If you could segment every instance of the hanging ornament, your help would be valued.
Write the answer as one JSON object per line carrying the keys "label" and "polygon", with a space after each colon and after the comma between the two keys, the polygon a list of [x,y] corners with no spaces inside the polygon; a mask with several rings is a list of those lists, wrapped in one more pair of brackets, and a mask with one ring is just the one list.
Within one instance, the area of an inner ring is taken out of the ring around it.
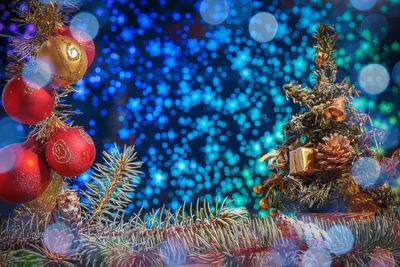
{"label": "hanging ornament", "polygon": [[318,152],[319,152],[317,156],[318,162],[322,167],[325,171],[336,170],[342,170],[346,168],[353,155],[353,149],[349,141],[346,137],[341,135],[337,133],[336,133],[326,136],[321,139],[325,142],[318,145]]}
{"label": "hanging ornament", "polygon": [[33,200],[40,196],[47,187],[50,180],[50,170],[41,156],[37,154],[31,146],[22,143],[18,143],[7,146],[0,150],[0,198],[6,201],[14,203],[25,203]]}
{"label": "hanging ornament", "polygon": [[326,108],[324,112],[327,117],[332,120],[335,121],[339,122],[345,120],[346,118],[346,113],[344,103],[344,97],[342,96],[337,98],[336,98],[332,104],[327,108]]}
{"label": "hanging ornament", "polygon": [[92,165],[96,155],[94,143],[89,135],[85,131],[80,128],[62,128],[57,130],[55,134],[49,139],[45,149],[46,159],[51,168],[61,175],[68,176],[76,176],[81,174],[88,170]]}
{"label": "hanging ornament", "polygon": [[86,54],[81,45],[77,41],[70,37],[64,36],[54,36],[49,38],[39,49],[37,56],[40,60],[38,61],[39,65],[43,62],[50,63],[52,67],[53,77],[52,82],[54,85],[62,87],[70,85],[81,79],[84,75],[87,69],[88,63]]}
{"label": "hanging ornament", "polygon": [[289,152],[289,167],[290,175],[297,175],[295,176],[307,175],[311,174],[319,170],[316,158],[317,154],[317,150],[313,148],[305,147],[300,147],[296,149]]}
{"label": "hanging ornament", "polygon": [[88,67],[91,65],[94,59],[95,55],[95,46],[93,40],[90,35],[80,28],[72,26],[62,26],[64,27],[59,30],[54,34],[57,35],[66,36],[72,38],[78,42],[83,48],[87,55]]}
{"label": "hanging ornament", "polygon": [[2,94],[2,100],[4,108],[8,115],[18,122],[31,125],[39,122],[48,116],[54,108],[55,100],[54,90],[49,88],[43,88],[32,82],[23,79],[21,75],[17,75],[7,82]]}

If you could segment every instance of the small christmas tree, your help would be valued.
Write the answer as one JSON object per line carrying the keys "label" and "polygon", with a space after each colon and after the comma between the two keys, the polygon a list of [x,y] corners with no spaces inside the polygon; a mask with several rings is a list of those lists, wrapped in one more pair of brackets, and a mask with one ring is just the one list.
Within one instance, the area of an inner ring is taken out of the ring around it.
{"label": "small christmas tree", "polygon": [[379,210],[385,210],[394,203],[394,197],[386,181],[393,175],[398,175],[396,168],[399,163],[398,151],[390,158],[383,157],[380,153],[380,145],[383,139],[384,131],[374,128],[368,115],[357,111],[353,106],[350,100],[359,96],[357,90],[346,80],[336,84],[337,67],[333,56],[335,43],[339,35],[333,31],[335,27],[320,23],[315,33],[315,68],[314,72],[316,79],[313,88],[307,88],[296,82],[287,84],[283,88],[286,96],[302,106],[304,110],[294,115],[283,128],[283,133],[286,141],[271,152],[263,156],[260,161],[268,160],[268,168],[274,172],[263,184],[254,186],[255,193],[260,194],[266,193],[260,202],[260,207],[264,209],[270,208],[312,212],[375,212]]}

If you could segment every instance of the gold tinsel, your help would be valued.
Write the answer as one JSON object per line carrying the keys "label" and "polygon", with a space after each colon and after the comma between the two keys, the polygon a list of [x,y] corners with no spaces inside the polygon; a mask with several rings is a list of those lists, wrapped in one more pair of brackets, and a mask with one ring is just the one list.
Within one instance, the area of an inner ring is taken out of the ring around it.
{"label": "gold tinsel", "polygon": [[51,179],[49,184],[45,190],[39,197],[34,200],[24,204],[24,206],[28,207],[31,210],[38,214],[41,213],[47,213],[51,212],[54,208],[56,204],[57,199],[59,195],[60,189],[63,184],[64,180],[64,177],[60,175],[53,171],[52,171],[51,175]]}

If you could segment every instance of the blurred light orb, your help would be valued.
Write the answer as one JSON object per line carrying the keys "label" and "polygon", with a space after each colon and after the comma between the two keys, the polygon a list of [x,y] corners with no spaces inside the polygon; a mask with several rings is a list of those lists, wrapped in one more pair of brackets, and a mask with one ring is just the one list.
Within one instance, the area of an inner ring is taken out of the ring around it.
{"label": "blurred light orb", "polygon": [[168,237],[163,241],[160,246],[160,256],[163,263],[167,265],[176,266],[180,265],[185,262],[189,252],[189,250],[185,242],[181,239],[177,237]]}
{"label": "blurred light orb", "polygon": [[272,261],[276,264],[283,266],[292,266],[294,263],[295,257],[299,250],[297,244],[293,240],[286,238],[281,238],[279,239],[278,239],[273,243],[271,247],[270,254]]}
{"label": "blurred light orb", "polygon": [[32,82],[43,88],[47,86],[50,82],[52,78],[53,68],[50,62],[42,58],[38,57],[39,58],[32,59],[25,64],[22,69],[21,74],[22,77],[25,83]]}
{"label": "blurred light orb", "polygon": [[304,254],[302,258],[302,261],[303,267],[330,267],[332,262],[332,259],[329,251],[323,248],[319,247],[311,247],[311,248],[307,250]]}
{"label": "blurred light orb", "polygon": [[352,232],[347,226],[339,224],[333,226],[327,230],[327,236],[328,234],[329,238],[327,241],[329,245],[329,248],[331,252],[337,255],[341,255],[345,254],[351,250],[354,244],[354,236]]}
{"label": "blurred light orb", "polygon": [[380,166],[376,159],[372,157],[361,157],[355,161],[352,167],[351,171],[354,181],[359,185],[366,188],[370,188],[375,185],[375,184],[379,178],[380,174]]}
{"label": "blurred light orb", "polygon": [[374,63],[366,66],[362,68],[359,76],[359,80],[361,88],[367,93],[372,94],[379,94],[383,92],[387,87],[389,83],[390,79],[390,75],[385,67],[379,64]]}
{"label": "blurred light orb", "polygon": [[379,14],[369,14],[362,22],[361,27],[361,31],[368,30],[373,36],[377,36],[379,40],[383,40],[387,35],[389,31],[389,24],[387,20],[383,15]]}
{"label": "blurred light orb", "polygon": [[72,249],[73,239],[73,234],[70,228],[66,224],[62,223],[56,223],[49,225],[46,229],[43,234],[43,241],[47,249],[51,252],[66,255],[68,255]]}
{"label": "blurred light orb", "polygon": [[255,40],[262,43],[268,42],[274,39],[278,29],[278,25],[277,21],[273,15],[271,13],[267,12],[260,12],[251,18],[249,25],[249,32],[251,37]]}
{"label": "blurred light orb", "polygon": [[[93,39],[97,36],[99,29],[100,28],[99,23],[96,17],[92,14],[88,12],[80,12],[73,17],[70,23],[70,26],[76,27],[81,29],[84,31]],[[71,33],[75,36],[77,33],[74,34],[73,30]]]}
{"label": "blurred light orb", "polygon": [[25,134],[25,127],[21,124],[14,120],[9,117],[5,117],[0,119],[0,148],[15,143],[21,142],[22,138]]}
{"label": "blurred light orb", "polygon": [[228,5],[226,0],[203,0],[200,5],[200,14],[203,19],[209,24],[215,25],[223,23],[227,18],[229,14],[229,5]]}
{"label": "blurred light orb", "polygon": [[20,163],[22,159],[21,154],[20,152],[19,154],[19,150],[22,149],[22,142],[21,144],[14,146],[7,146],[3,148],[0,149],[0,173],[5,173],[11,170]]}
{"label": "blurred light orb", "polygon": [[385,134],[383,138],[381,147],[385,149],[389,149],[397,146],[399,142],[400,136],[400,132],[399,128],[388,119],[385,115],[379,113],[377,114],[372,114],[371,118],[372,116],[374,126],[385,131]]}
{"label": "blurred light orb", "polygon": [[399,86],[400,86],[400,61],[398,61],[394,66],[392,70],[392,77],[394,82]]}
{"label": "blurred light orb", "polygon": [[229,15],[229,20],[236,24],[240,24],[240,23],[248,20],[252,13],[253,8],[252,1],[253,0],[230,0],[228,2],[230,10]]}
{"label": "blurred light orb", "polygon": [[370,258],[369,265],[371,267],[395,267],[396,265],[395,266],[396,261],[393,254],[389,249],[379,248],[375,250],[373,254]]}
{"label": "blurred light orb", "polygon": [[351,0],[351,3],[353,7],[359,10],[364,11],[371,9],[376,4],[377,0]]}

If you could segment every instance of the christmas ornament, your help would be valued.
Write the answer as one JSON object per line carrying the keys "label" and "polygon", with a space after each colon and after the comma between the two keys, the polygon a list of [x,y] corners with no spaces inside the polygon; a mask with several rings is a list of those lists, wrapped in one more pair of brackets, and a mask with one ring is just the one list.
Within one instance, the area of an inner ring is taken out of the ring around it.
{"label": "christmas ornament", "polygon": [[326,108],[324,112],[327,117],[332,120],[335,121],[339,122],[345,120],[346,118],[346,113],[344,105],[344,97],[339,97],[334,100],[334,102],[327,108]]}
{"label": "christmas ornament", "polygon": [[341,170],[345,169],[347,165],[351,159],[353,154],[353,149],[349,141],[346,137],[341,135],[337,133],[335,133],[328,136],[321,138],[325,142],[318,145],[318,154],[317,156],[318,162],[322,167],[325,171],[333,170],[337,170],[337,169]]}
{"label": "christmas ornament", "polygon": [[80,44],[72,38],[67,36],[54,36],[49,38],[40,48],[38,52],[37,57],[41,59],[39,63],[44,61],[52,64],[53,77],[52,82],[54,85],[62,87],[70,85],[81,79],[87,70],[88,63],[86,54]]}
{"label": "christmas ornament", "polygon": [[21,75],[17,75],[7,82],[2,94],[2,100],[4,108],[8,115],[20,123],[29,124],[29,125],[34,124],[46,118],[51,112],[54,106],[55,102],[54,90],[47,88],[43,88],[32,82],[23,79]]}
{"label": "christmas ornament", "polygon": [[268,202],[268,198],[265,197],[261,199],[259,203],[260,208],[265,209],[270,209],[270,206]]}
{"label": "christmas ornament", "polygon": [[0,198],[6,201],[14,203],[23,203],[31,201],[41,195],[48,185],[50,180],[50,171],[44,160],[30,147],[22,143],[18,143],[7,146],[0,150]]}
{"label": "christmas ornament", "polygon": [[66,36],[72,38],[78,42],[82,47],[86,53],[88,64],[87,62],[88,67],[91,65],[94,59],[95,53],[95,46],[93,40],[90,35],[83,30],[77,27],[71,26],[63,26],[63,28],[57,31],[55,34],[56,35]]}
{"label": "christmas ornament", "polygon": [[317,150],[313,148],[304,147],[300,147],[295,150],[290,151],[289,154],[289,167],[290,175],[294,175],[298,176],[311,174],[319,170],[318,165],[316,159],[317,154]]}
{"label": "christmas ornament", "polygon": [[369,194],[361,192],[359,192],[350,198],[348,206],[348,212],[376,212],[378,207],[377,206],[374,200]]}
{"label": "christmas ornament", "polygon": [[50,167],[58,173],[65,176],[76,176],[81,174],[90,168],[95,158],[95,147],[91,137],[80,128],[61,128],[49,139],[45,149],[46,159]]}

